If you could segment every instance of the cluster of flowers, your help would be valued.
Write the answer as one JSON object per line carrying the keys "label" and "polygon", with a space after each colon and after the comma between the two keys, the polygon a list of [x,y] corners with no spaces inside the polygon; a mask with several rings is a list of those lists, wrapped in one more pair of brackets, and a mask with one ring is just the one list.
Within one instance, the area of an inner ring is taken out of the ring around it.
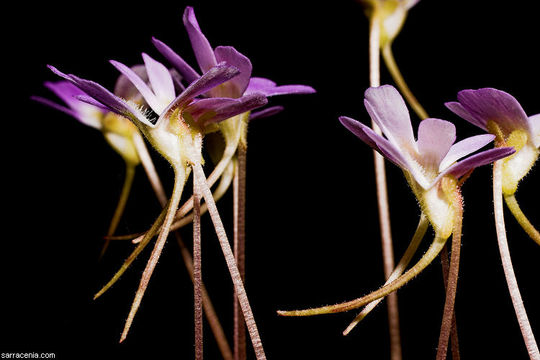
{"label": "cluster of flowers", "polygon": [[[49,67],[62,81],[44,84],[66,103],[62,106],[39,96],[33,99],[69,114],[85,124],[100,130],[108,142],[125,160],[127,169],[124,190],[108,232],[109,239],[115,232],[127,198],[135,167],[142,164],[164,209],[150,229],[132,241],[138,245],[112,279],[96,296],[100,296],[114,284],[156,234],[158,238],[144,272],[121,338],[126,337],[169,233],[188,223],[194,223],[194,266],[191,270],[195,283],[196,331],[197,355],[202,359],[202,325],[197,320],[201,313],[203,291],[200,276],[200,234],[198,230],[201,212],[210,212],[232,278],[243,316],[258,359],[264,359],[265,355],[242,282],[242,278],[215,205],[231,183],[231,179],[242,172],[238,165],[247,147],[247,126],[251,119],[272,115],[283,109],[278,106],[266,107],[269,96],[313,93],[315,89],[302,85],[277,86],[272,80],[252,76],[251,60],[228,45],[212,48],[200,29],[192,8],[187,7],[183,18],[200,70],[195,70],[167,45],[154,38],[152,42],[171,68],[143,53],[143,64],[130,67],[116,61],[110,62],[121,73],[113,93],[95,82]],[[421,208],[422,214],[418,228],[408,248],[382,288],[358,299],[339,304],[312,309],[277,312],[285,316],[305,316],[346,311],[363,307],[362,311],[348,328],[346,334],[385,297],[398,289],[421,272],[444,250],[448,239],[452,237],[451,259],[438,357],[445,358],[453,318],[463,209],[460,187],[476,167],[494,163],[493,189],[497,230],[505,272],[530,358],[538,359],[538,349],[526,318],[519,315],[522,307],[509,260],[504,251],[505,236],[501,196],[529,236],[540,245],[540,235],[520,210],[514,195],[520,182],[538,159],[540,144],[540,115],[527,116],[518,101],[506,92],[491,88],[460,91],[457,96],[458,101],[445,103],[449,110],[488,133],[456,141],[456,128],[450,121],[428,117],[402,80],[397,85],[411,106],[422,119],[415,138],[406,103],[397,89],[390,85],[381,86],[372,78],[372,85],[365,93],[364,105],[373,122],[372,128],[346,116],[338,118],[345,127],[389,161],[400,167]],[[372,34],[370,48],[377,51],[372,60],[372,73],[380,48],[388,66],[399,76],[392,61],[391,44],[399,32],[408,11],[418,0],[366,0]],[[171,164],[175,175],[175,184],[171,197],[166,196],[147,152],[144,139]],[[203,172],[202,141],[214,141],[213,133],[219,133],[224,144],[211,174],[207,177]],[[435,237],[430,247],[415,265],[406,270],[430,223],[435,232]],[[179,207],[184,186],[193,171],[193,196]],[[494,141],[494,148],[477,152]],[[220,183],[212,194],[210,188],[220,179]]]}

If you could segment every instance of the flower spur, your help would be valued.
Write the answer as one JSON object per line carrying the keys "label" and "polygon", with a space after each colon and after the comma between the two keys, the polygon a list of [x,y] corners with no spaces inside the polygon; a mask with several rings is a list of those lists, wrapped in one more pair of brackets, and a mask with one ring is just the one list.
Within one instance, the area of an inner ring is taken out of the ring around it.
{"label": "flower spur", "polygon": [[[367,305],[395,291],[417,275],[434,260],[444,246],[448,238],[453,234],[452,255],[458,257],[461,234],[462,204],[459,179],[470,173],[473,169],[514,153],[514,149],[506,147],[486,150],[476,154],[470,155],[494,140],[494,136],[489,134],[474,136],[455,143],[455,128],[452,123],[438,119],[425,119],[419,125],[417,142],[415,141],[407,108],[397,90],[390,85],[380,86],[366,90],[364,104],[373,121],[380,127],[386,138],[379,135],[370,128],[357,121],[347,117],[340,117],[341,123],[354,134],[403,170],[406,179],[419,202],[423,213],[435,231],[435,238],[427,251],[415,265],[401,275],[415,251],[420,239],[425,232],[426,224],[421,221],[413,241],[417,245],[411,245],[387,283],[382,288],[358,299],[338,304],[305,310],[285,311],[277,311],[282,316],[307,316],[347,311]],[[448,291],[445,312],[452,314],[455,292]],[[457,273],[452,275],[457,278]]]}
{"label": "flower spur", "polygon": [[[135,74],[119,63],[113,63],[132,81],[155,112],[160,115],[155,123],[148,118],[147,114],[136,106],[116,96],[98,84],[72,75],[67,75],[51,67],[54,72],[75,84],[89,96],[78,97],[83,101],[106,108],[133,121],[149,141],[163,157],[170,162],[175,173],[175,183],[172,196],[167,207],[158,218],[145,238],[130,257],[136,257],[163,223],[150,259],[144,273],[122,336],[121,341],[125,338],[161,252],[181,196],[183,185],[192,167],[200,175],[202,171],[200,153],[202,138],[202,129],[216,122],[266,104],[266,98],[260,94],[253,94],[233,101],[229,99],[214,101],[212,108],[206,104],[201,104],[194,98],[239,74],[235,67],[220,64],[211,68],[196,81],[186,88],[179,96],[175,97],[171,75],[165,67],[148,56],[143,55],[153,91]],[[242,284],[234,274],[235,267],[234,258],[230,262],[230,257],[226,257],[238,295],[245,298],[245,292]],[[242,303],[247,304],[245,317],[247,321],[253,321],[247,298]],[[198,180],[203,188],[203,193],[208,204],[213,201],[204,189],[206,182]],[[220,239],[224,253],[231,253],[230,246]]]}

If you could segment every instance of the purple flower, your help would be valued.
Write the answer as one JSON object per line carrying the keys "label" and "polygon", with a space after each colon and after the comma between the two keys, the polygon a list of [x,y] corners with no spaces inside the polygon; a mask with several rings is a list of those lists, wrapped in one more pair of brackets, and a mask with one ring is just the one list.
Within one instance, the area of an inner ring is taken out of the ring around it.
{"label": "purple flower", "polygon": [[[211,104],[207,99],[197,100],[198,96],[227,81],[238,75],[239,71],[234,67],[221,63],[208,69],[205,73],[184,90],[176,96],[171,74],[164,66],[147,55],[143,54],[149,85],[134,71],[119,62],[112,61],[113,65],[133,84],[153,111],[159,115],[158,119],[153,118],[152,113],[144,109],[138,104],[115,95],[97,83],[69,74],[65,74],[53,67],[50,67],[53,72],[71,82],[88,95],[81,95],[76,98],[92,105],[106,108],[110,111],[123,116],[133,121],[141,130],[154,147],[169,161],[176,164],[182,163],[186,159],[185,147],[182,141],[186,140],[186,119],[203,128],[210,123],[221,121],[231,116],[248,111],[266,104],[266,97],[261,94],[248,95],[237,99],[223,98],[213,98]],[[169,121],[173,116],[177,117],[177,121]]]}
{"label": "purple flower", "polygon": [[417,140],[415,140],[408,110],[401,96],[395,88],[388,85],[379,87],[369,88],[365,93],[364,104],[373,121],[380,127],[386,138],[377,134],[370,128],[357,121],[347,117],[340,117],[340,121],[346,128],[403,170],[410,185],[435,229],[445,232],[451,231],[451,227],[448,227],[447,220],[453,218],[449,212],[451,207],[438,185],[443,177],[451,176],[457,179],[476,167],[487,164],[514,153],[513,149],[508,147],[486,150],[471,156],[468,156],[494,140],[494,136],[487,134],[470,137],[454,144],[456,137],[454,124],[444,120],[429,118],[422,121],[419,126]]}
{"label": "purple flower", "polygon": [[504,160],[503,171],[503,192],[507,195],[511,195],[516,191],[518,183],[530,170],[538,158],[540,142],[540,114],[528,117],[519,103],[513,96],[503,91],[492,88],[483,88],[476,90],[463,90],[458,93],[458,102],[449,102],[444,104],[454,113],[473,124],[497,136],[497,146],[512,146],[517,150],[514,155]]}
{"label": "purple flower", "polygon": [[[101,104],[97,103],[90,104],[79,99],[89,95],[71,82],[63,80],[56,82],[45,82],[44,85],[61,99],[65,105],[62,105],[45,98],[38,96],[33,96],[32,99],[46,105],[72,116],[84,124],[97,129],[101,131],[108,142],[125,160],[135,165],[139,164],[140,160],[133,142],[133,136],[139,136],[136,126],[127,119],[112,112]],[[134,102],[141,102],[141,98],[137,91],[127,80],[124,76],[120,76],[116,82],[115,89],[116,94]],[[138,73],[141,77],[146,79],[146,73],[143,66],[139,65],[134,67],[132,71]]]}
{"label": "purple flower", "polygon": [[[244,95],[263,94],[268,97],[278,95],[315,93],[314,89],[308,86],[300,85],[291,85],[277,86],[275,82],[268,79],[257,77],[252,77],[252,65],[249,59],[231,46],[218,46],[213,50],[209,42],[200,29],[192,7],[186,7],[183,18],[184,24],[188,33],[200,69],[203,73],[220,62],[236,67],[239,71],[239,75],[222,85],[209,90],[206,96],[213,97],[221,97],[238,98]],[[188,64],[166,44],[154,38],[153,42],[158,50],[180,74],[187,83],[191,83],[200,77],[199,73]],[[252,115],[251,118],[267,116],[280,111],[282,107],[273,107]]]}

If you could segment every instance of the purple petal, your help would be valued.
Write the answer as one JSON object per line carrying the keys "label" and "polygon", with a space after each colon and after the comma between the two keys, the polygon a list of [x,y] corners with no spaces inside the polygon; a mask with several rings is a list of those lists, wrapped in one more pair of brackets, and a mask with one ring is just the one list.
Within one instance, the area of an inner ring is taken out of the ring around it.
{"label": "purple petal", "polygon": [[100,103],[94,99],[86,95],[80,95],[76,96],[76,99],[80,101],[98,108],[105,112],[109,112],[109,108],[104,105]]}
{"label": "purple petal", "polygon": [[135,121],[139,121],[149,126],[154,127],[154,125],[138,110],[97,83],[77,77],[78,76],[65,74],[52,66],[48,66],[52,71],[59,76],[73,83],[88,95],[107,107],[111,111]]}
{"label": "purple petal", "polygon": [[458,93],[458,100],[461,104],[472,116],[476,118],[484,124],[491,120],[496,122],[504,133],[509,134],[514,130],[519,129],[523,129],[529,132],[528,119],[524,111],[518,101],[511,95],[503,91],[491,88],[485,88],[477,90],[463,90]]}
{"label": "purple petal", "polygon": [[110,60],[110,63],[119,71],[128,78],[141,94],[150,107],[158,114],[161,114],[165,107],[161,101],[157,97],[152,90],[135,72],[125,65],[121,63],[114,60]]}
{"label": "purple petal", "polygon": [[447,108],[460,117],[474,125],[484,130],[485,131],[487,131],[486,124],[481,120],[477,119],[472,115],[458,102],[448,102],[444,104]]}
{"label": "purple petal", "polygon": [[167,116],[168,112],[179,107],[186,105],[196,97],[223,83],[238,75],[239,71],[235,67],[226,65],[222,63],[210,69],[197,80],[189,85],[184,92],[181,93],[163,112],[158,120],[158,122],[163,118]]}
{"label": "purple petal", "polygon": [[529,125],[532,135],[533,140],[532,138],[533,143],[536,147],[540,147],[540,114],[538,114],[529,117]]}
{"label": "purple petal", "polygon": [[193,8],[188,6],[185,10],[183,17],[183,21],[189,36],[197,61],[202,72],[206,72],[212,67],[216,65],[217,63],[213,50],[207,39],[201,31],[196,18]]}
{"label": "purple petal", "polygon": [[317,92],[312,87],[303,85],[288,85],[276,86],[276,83],[271,80],[264,78],[256,77],[252,77],[246,90],[244,94],[249,94],[258,92],[266,95],[267,97],[279,95],[294,94],[308,94]]}
{"label": "purple petal", "polygon": [[515,149],[512,147],[500,147],[498,148],[490,149],[471,156],[461,161],[456,163],[448,168],[444,171],[435,179],[434,183],[436,183],[439,179],[448,174],[450,174],[457,178],[461,177],[471,170],[480,166],[486,165],[515,153]]}
{"label": "purple petal", "polygon": [[429,184],[426,179],[417,166],[414,166],[408,158],[398,147],[378,134],[370,128],[355,120],[344,116],[338,118],[342,124],[350,131],[371,147],[382,154],[386,158],[404,170],[410,173],[417,182],[424,188],[428,188]]}
{"label": "purple petal", "polygon": [[155,38],[152,38],[152,41],[157,50],[161,53],[186,81],[186,82],[191,83],[198,79],[201,76],[188,64],[176,53],[168,46],[166,44]]}
{"label": "purple petal", "polygon": [[239,114],[247,112],[259,107],[266,105],[267,101],[266,97],[261,94],[253,94],[251,95],[247,95],[237,99],[225,98],[213,98],[203,99],[193,103],[186,107],[185,111],[191,114],[196,122],[203,124],[214,123],[227,119]]}
{"label": "purple petal", "polygon": [[391,143],[368,127],[356,120],[342,115],[339,119],[343,126],[375,150],[379,152],[390,161],[403,169],[408,170],[408,166],[406,161],[398,148],[397,148]]}
{"label": "purple petal", "polygon": [[382,131],[390,141],[397,146],[407,148],[411,147],[415,150],[416,146],[413,134],[409,113],[405,103],[398,91],[392,86],[388,85],[384,85],[379,87],[371,87],[366,90],[364,104],[373,121],[380,127]]}
{"label": "purple petal", "polygon": [[429,118],[420,122],[418,130],[418,139],[417,144],[419,155],[421,156],[423,165],[429,166],[438,170],[439,165],[450,149],[456,138],[456,130],[454,125],[447,121],[439,119]]}
{"label": "purple petal", "polygon": [[157,98],[164,102],[169,103],[176,97],[174,85],[172,77],[168,69],[164,65],[159,62],[155,60],[145,53],[143,53],[142,56],[146,67],[146,71],[153,91]]}
{"label": "purple petal", "polygon": [[256,112],[252,112],[250,115],[249,119],[250,121],[255,119],[269,117],[274,115],[284,110],[284,106],[273,106]]}
{"label": "purple petal", "polygon": [[75,98],[76,96],[86,94],[72,83],[68,81],[59,81],[57,82],[45,82],[44,86],[53,92],[57,96],[61,99],[71,108],[75,110],[79,102]]}
{"label": "purple petal", "polygon": [[248,86],[251,77],[252,69],[252,65],[250,60],[231,46],[219,46],[214,50],[215,57],[218,62],[225,62],[226,64],[234,66],[240,70],[240,74],[227,84],[233,88],[230,94],[224,95],[228,97],[238,98],[244,93]]}
{"label": "purple petal", "polygon": [[467,138],[453,145],[450,149],[447,154],[441,162],[439,166],[439,171],[442,171],[461,158],[470,154],[478,150],[488,144],[494,140],[495,136],[491,134],[483,134]]}
{"label": "purple petal", "polygon": [[[125,75],[121,74],[118,78],[115,85],[113,93],[117,96],[121,98],[129,100],[136,101],[140,100],[141,96],[139,92],[133,84]],[[132,67],[131,66],[131,70],[146,83],[149,81],[145,65],[140,64]]]}

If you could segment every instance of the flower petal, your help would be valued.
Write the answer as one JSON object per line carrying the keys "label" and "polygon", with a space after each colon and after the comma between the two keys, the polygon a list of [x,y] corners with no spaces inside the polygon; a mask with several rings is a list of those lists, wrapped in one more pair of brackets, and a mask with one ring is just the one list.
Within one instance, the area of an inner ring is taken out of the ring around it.
{"label": "flower petal", "polygon": [[186,107],[185,111],[190,113],[193,117],[195,121],[204,125],[206,124],[219,122],[239,114],[244,113],[265,105],[267,101],[266,97],[261,94],[250,94],[237,99],[227,98],[210,98],[204,99],[194,102],[187,107]]}
{"label": "flower petal", "polygon": [[519,129],[523,129],[530,133],[528,125],[528,119],[524,111],[518,101],[511,95],[503,91],[492,88],[483,88],[476,90],[463,90],[458,93],[458,100],[465,109],[474,117],[481,121],[486,125],[488,121],[494,121],[500,126],[502,131],[506,134],[510,134],[514,130]]}
{"label": "flower petal", "polygon": [[488,144],[494,140],[495,136],[491,134],[483,134],[481,135],[473,136],[460,141],[452,146],[444,158],[441,162],[439,166],[439,172],[444,171],[448,167],[461,158],[470,154],[478,150]]}
{"label": "flower petal", "polygon": [[392,86],[388,85],[384,85],[379,87],[371,87],[366,90],[364,104],[373,121],[379,126],[390,142],[399,147],[416,149],[409,113],[405,103],[398,91]]}
{"label": "flower petal", "polygon": [[65,74],[54,67],[49,65],[49,68],[57,75],[71,82],[88,95],[105,106],[111,111],[128,118],[137,123],[137,121],[154,128],[154,126],[151,121],[145,117],[143,113],[138,109],[134,107],[122,99],[116,96],[99,84],[92,81],[83,79],[71,74]]}
{"label": "flower petal", "polygon": [[160,102],[156,96],[150,88],[135,72],[125,65],[121,63],[114,60],[110,60],[110,63],[119,71],[128,78],[141,94],[150,107],[159,115],[164,109],[162,102]]}
{"label": "flower petal", "polygon": [[513,154],[516,150],[512,147],[500,147],[498,148],[490,149],[471,156],[461,161],[456,163],[440,173],[433,183],[436,183],[439,179],[448,174],[450,174],[457,178],[458,178],[464,175],[469,171],[477,167],[485,165]]}
{"label": "flower petal", "polygon": [[172,110],[186,105],[196,97],[223,83],[238,75],[239,73],[238,69],[232,66],[229,66],[221,63],[211,69],[202,75],[199,79],[192,83],[175,99],[169,105],[161,114],[158,122],[163,118],[168,116],[168,113]]}
{"label": "flower petal", "polygon": [[178,72],[189,84],[196,80],[201,76],[188,64],[176,53],[168,46],[166,44],[155,38],[152,38],[152,41],[157,50],[161,53]]}
{"label": "flower petal", "polygon": [[145,64],[148,77],[154,93],[158,100],[166,106],[176,97],[174,85],[172,77],[168,69],[161,63],[155,60],[145,53],[143,53],[142,56]]}
{"label": "flower petal", "polygon": [[303,85],[287,85],[277,86],[276,83],[271,80],[265,78],[257,77],[252,77],[246,90],[244,94],[249,94],[257,92],[265,94],[267,97],[279,95],[294,94],[307,94],[317,92],[312,87]]}
{"label": "flower petal", "polygon": [[239,69],[240,74],[233,79],[228,83],[233,89],[231,94],[227,94],[226,96],[236,98],[240,97],[244,93],[248,86],[251,77],[252,69],[251,61],[245,56],[239,52],[234,47],[228,46],[219,46],[214,50],[215,57],[218,62],[224,62]]}
{"label": "flower petal", "polygon": [[207,39],[201,31],[195,16],[194,9],[189,6],[184,10],[183,21],[185,26],[193,48],[197,61],[202,72],[206,72],[212,67],[216,65],[217,63],[213,50]]}
{"label": "flower petal", "polygon": [[73,110],[69,108],[56,103],[48,99],[44,98],[40,96],[31,96],[30,99],[37,102],[50,107],[67,114],[77,119],[78,119],[77,113]]}
{"label": "flower petal", "polygon": [[540,114],[538,114],[529,117],[529,125],[532,135],[532,139],[533,143],[537,148],[540,147]]}
{"label": "flower petal", "polygon": [[418,130],[418,138],[417,145],[419,154],[422,161],[422,165],[429,167],[438,171],[439,165],[450,149],[456,138],[456,130],[454,125],[447,121],[439,119],[429,118],[420,122]]}
{"label": "flower petal", "polygon": [[[116,81],[113,93],[117,96],[127,100],[136,101],[134,102],[140,101],[141,95],[137,89],[129,79],[125,75],[121,74]],[[140,64],[130,68],[146,83],[149,81],[145,65]]]}
{"label": "flower petal", "polygon": [[486,131],[487,131],[486,124],[481,120],[477,119],[472,115],[458,102],[448,102],[444,104],[447,108],[460,117],[474,125]]}
{"label": "flower petal", "polygon": [[269,117],[274,115],[284,110],[284,106],[272,106],[256,112],[251,112],[250,115],[249,119],[250,121],[255,119]]}

